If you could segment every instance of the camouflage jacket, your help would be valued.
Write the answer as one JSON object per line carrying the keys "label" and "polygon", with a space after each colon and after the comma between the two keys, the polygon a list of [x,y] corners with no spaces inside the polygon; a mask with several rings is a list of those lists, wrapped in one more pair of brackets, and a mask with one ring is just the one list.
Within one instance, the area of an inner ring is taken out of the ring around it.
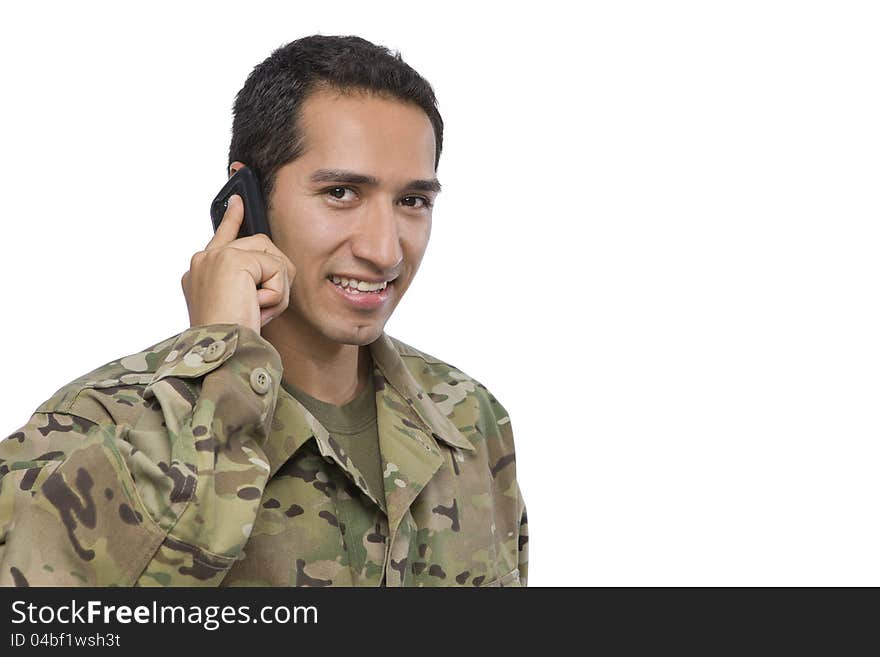
{"label": "camouflage jacket", "polygon": [[233,323],[190,328],[138,353],[114,360],[67,384],[37,408],[26,424],[0,443],[0,585],[136,586],[526,586],[528,560],[526,507],[516,478],[513,436],[508,413],[483,385],[454,367],[384,334],[371,345],[385,496],[382,506],[336,440],[280,384],[282,368],[278,350],[253,330]]}

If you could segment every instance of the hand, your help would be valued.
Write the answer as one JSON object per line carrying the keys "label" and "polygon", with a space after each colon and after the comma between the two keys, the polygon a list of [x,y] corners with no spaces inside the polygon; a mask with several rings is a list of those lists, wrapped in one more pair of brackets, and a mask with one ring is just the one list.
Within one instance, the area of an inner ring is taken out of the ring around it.
{"label": "hand", "polygon": [[205,248],[192,256],[189,270],[183,276],[181,282],[189,313],[191,327],[220,323],[236,323],[250,328],[258,333],[263,326],[282,313],[288,307],[291,285],[296,273],[296,266],[267,236],[261,233],[236,240],[244,215],[243,201],[236,194],[229,198],[223,218],[213,237]]}

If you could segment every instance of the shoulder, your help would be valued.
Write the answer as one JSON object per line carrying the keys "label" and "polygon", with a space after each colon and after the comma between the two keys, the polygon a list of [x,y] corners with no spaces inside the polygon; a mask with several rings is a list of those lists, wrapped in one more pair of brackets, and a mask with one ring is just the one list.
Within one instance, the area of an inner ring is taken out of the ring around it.
{"label": "shoulder", "polygon": [[508,412],[492,391],[477,379],[455,365],[412,346],[396,338],[389,336],[393,345],[410,372],[436,406],[462,429],[477,427],[477,431],[485,436],[496,431],[495,427],[509,423]]}
{"label": "shoulder", "polygon": [[37,407],[35,413],[64,413],[76,415],[97,423],[106,422],[132,424],[144,409],[152,405],[144,399],[143,392],[154,376],[158,368],[165,360],[180,334],[176,334],[143,349],[111,360],[77,377],[59,388],[56,392]]}
{"label": "shoulder", "polygon": [[429,354],[389,335],[391,341],[407,368],[420,384],[430,392],[431,388],[435,386],[461,386],[463,390],[471,391],[476,389],[485,390],[485,386],[453,364]]}

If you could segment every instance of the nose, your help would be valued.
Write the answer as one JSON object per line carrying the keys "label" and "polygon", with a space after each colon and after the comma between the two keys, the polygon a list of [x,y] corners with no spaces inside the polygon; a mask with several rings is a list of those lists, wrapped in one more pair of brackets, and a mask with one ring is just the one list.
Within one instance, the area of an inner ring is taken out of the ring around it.
{"label": "nose", "polygon": [[399,220],[392,205],[387,201],[375,198],[368,206],[352,241],[352,252],[355,257],[369,262],[378,275],[389,277],[398,275],[398,267],[403,257],[401,245]]}

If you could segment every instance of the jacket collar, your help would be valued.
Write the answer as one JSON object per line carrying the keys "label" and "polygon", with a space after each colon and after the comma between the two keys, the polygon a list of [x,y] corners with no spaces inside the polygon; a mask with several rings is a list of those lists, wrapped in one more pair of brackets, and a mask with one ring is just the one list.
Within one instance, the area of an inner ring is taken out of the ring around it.
{"label": "jacket collar", "polygon": [[364,479],[351,461],[347,459],[329,433],[303,405],[279,385],[272,431],[263,447],[270,465],[270,477],[309,440],[314,438],[319,451],[325,458],[336,462],[362,491],[387,513],[391,532],[395,529],[411,503],[446,458],[438,445],[438,441],[462,450],[475,451],[474,447],[433,401],[412,375],[391,338],[384,332],[369,347],[373,362],[373,373],[376,392],[377,421],[385,486],[385,506],[376,491],[370,491]]}
{"label": "jacket collar", "polygon": [[433,437],[451,446],[470,451],[475,451],[473,445],[458,429],[432,400],[429,394],[419,384],[406,366],[391,338],[383,332],[379,338],[369,345],[375,368],[379,370],[386,381],[403,396],[408,405],[415,411]]}

